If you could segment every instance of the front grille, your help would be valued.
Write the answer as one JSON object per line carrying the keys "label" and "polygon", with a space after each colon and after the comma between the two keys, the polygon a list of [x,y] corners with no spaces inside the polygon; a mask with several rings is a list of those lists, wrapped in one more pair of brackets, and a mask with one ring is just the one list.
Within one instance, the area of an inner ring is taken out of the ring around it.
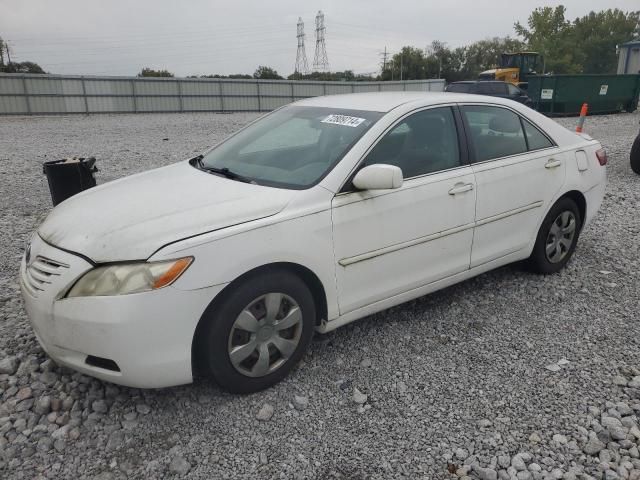
{"label": "front grille", "polygon": [[26,288],[33,297],[37,297],[39,293],[44,292],[56,278],[65,272],[70,266],[63,263],[52,259],[41,256],[37,256],[35,260],[31,264],[26,267],[24,282]]}

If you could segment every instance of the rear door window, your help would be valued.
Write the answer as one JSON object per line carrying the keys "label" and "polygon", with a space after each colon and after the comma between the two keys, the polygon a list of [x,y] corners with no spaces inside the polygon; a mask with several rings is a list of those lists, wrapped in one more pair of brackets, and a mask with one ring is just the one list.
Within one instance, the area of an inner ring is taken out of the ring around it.
{"label": "rear door window", "polygon": [[507,95],[506,85],[504,83],[494,82],[478,82],[478,93],[488,95]]}
{"label": "rear door window", "polygon": [[460,93],[469,93],[473,90],[471,89],[472,85],[470,84],[450,84],[447,88],[448,93],[449,92]]}
{"label": "rear door window", "polygon": [[479,162],[523,153],[527,151],[527,145],[519,116],[513,112],[503,108],[492,106],[468,105],[462,107],[462,111],[470,130],[470,134],[472,142],[471,148],[475,154],[475,161]]}

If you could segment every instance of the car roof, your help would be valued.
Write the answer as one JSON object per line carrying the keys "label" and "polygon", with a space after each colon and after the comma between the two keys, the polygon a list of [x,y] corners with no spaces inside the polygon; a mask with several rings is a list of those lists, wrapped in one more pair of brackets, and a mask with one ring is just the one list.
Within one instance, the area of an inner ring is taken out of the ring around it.
{"label": "car roof", "polygon": [[369,92],[365,93],[343,94],[308,98],[294,103],[297,106],[308,106],[381,112],[386,113],[401,105],[409,103],[415,104],[416,107],[434,105],[445,103],[462,103],[466,102],[481,103],[503,103],[507,105],[514,105],[510,100],[505,101],[495,97],[449,92]]}
{"label": "car roof", "polygon": [[467,80],[463,81],[458,81],[449,83],[449,85],[456,84],[477,84],[481,83],[485,84],[490,83],[498,83],[502,84],[507,83],[507,82],[499,80]]}

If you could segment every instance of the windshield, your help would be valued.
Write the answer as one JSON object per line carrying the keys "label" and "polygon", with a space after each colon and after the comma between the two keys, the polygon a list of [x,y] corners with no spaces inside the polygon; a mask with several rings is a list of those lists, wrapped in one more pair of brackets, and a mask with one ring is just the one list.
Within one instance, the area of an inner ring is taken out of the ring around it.
{"label": "windshield", "polygon": [[225,169],[258,184],[278,187],[300,189],[309,187],[316,183],[331,170],[351,147],[383,114],[378,112],[316,107],[289,106],[269,114],[205,154],[201,162],[202,169]]}

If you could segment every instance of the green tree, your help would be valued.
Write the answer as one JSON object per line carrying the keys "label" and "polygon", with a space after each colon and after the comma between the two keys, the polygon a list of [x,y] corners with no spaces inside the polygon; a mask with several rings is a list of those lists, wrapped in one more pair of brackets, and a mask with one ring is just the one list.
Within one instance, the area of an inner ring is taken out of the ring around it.
{"label": "green tree", "polygon": [[155,70],[145,66],[137,76],[140,77],[174,77],[174,74],[165,69],[166,70]]}
{"label": "green tree", "polygon": [[615,73],[617,68],[617,61],[616,46],[639,36],[640,32],[640,11],[626,13],[618,9],[609,9],[601,12],[591,12],[587,15],[576,19],[573,23],[573,39],[576,50],[576,58],[581,67],[582,73]]}
{"label": "green tree", "polygon": [[521,41],[508,37],[495,37],[474,42],[465,48],[463,71],[465,76],[475,79],[479,73],[485,70],[494,68],[498,66],[500,55],[504,53],[521,51],[525,48],[525,44]]}
{"label": "green tree", "polygon": [[419,48],[408,46],[404,46],[400,52],[395,54],[387,64],[387,69],[383,72],[381,76],[383,80],[408,80],[423,79],[427,78],[427,64],[424,52]]}
{"label": "green tree", "polygon": [[529,50],[536,51],[544,56],[545,71],[556,73],[579,73],[581,69],[577,56],[580,46],[576,45],[571,23],[565,17],[566,9],[562,4],[554,8],[550,7],[537,8],[529,15],[527,23],[528,28],[516,21],[514,28],[517,34],[522,37],[527,44]]}
{"label": "green tree", "polygon": [[5,73],[20,73],[43,74],[47,74],[37,63],[26,61],[24,62],[11,62],[0,66],[0,72]]}
{"label": "green tree", "polygon": [[284,77],[280,76],[276,70],[270,67],[264,66],[259,66],[253,74],[253,78],[258,79],[269,79],[282,80]]}

